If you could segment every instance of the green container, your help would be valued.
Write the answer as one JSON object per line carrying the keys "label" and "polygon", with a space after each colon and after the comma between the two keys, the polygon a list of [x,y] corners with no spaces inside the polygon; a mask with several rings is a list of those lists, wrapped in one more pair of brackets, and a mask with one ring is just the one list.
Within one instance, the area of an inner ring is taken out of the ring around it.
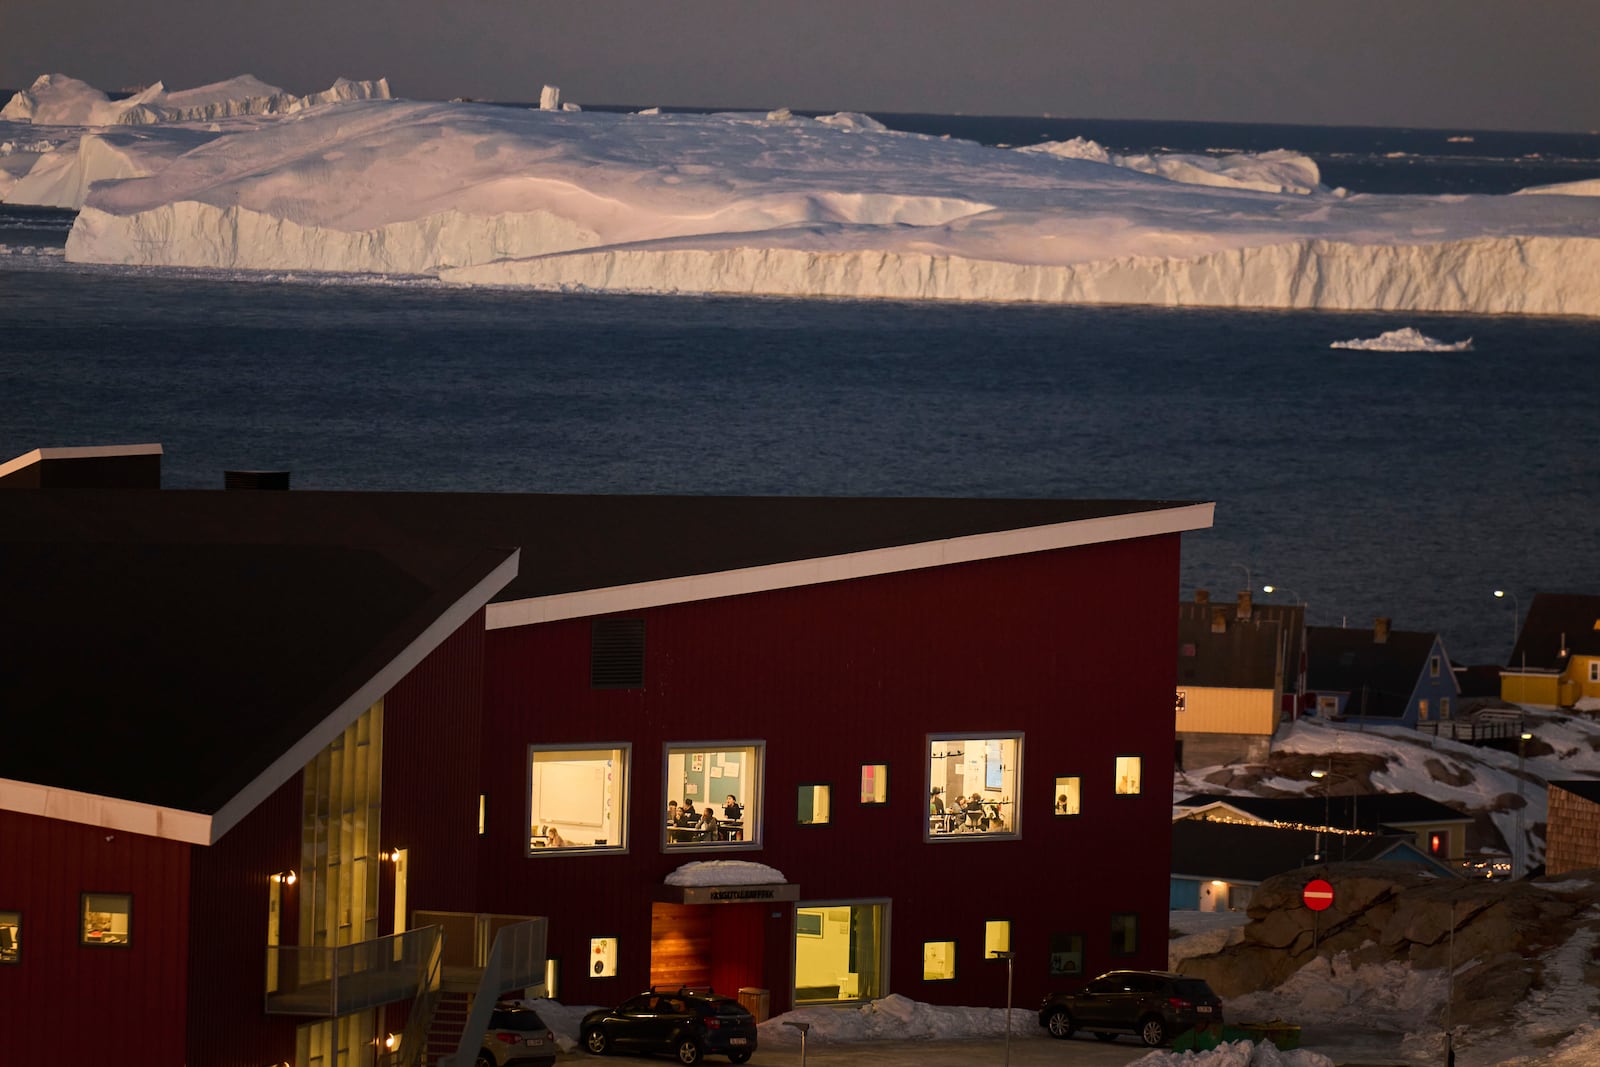
{"label": "green container", "polygon": [[1300,1026],[1278,1020],[1263,1023],[1253,1022],[1223,1025],[1222,1029],[1224,1041],[1249,1040],[1254,1042],[1269,1041],[1280,1050],[1291,1050],[1300,1048]]}

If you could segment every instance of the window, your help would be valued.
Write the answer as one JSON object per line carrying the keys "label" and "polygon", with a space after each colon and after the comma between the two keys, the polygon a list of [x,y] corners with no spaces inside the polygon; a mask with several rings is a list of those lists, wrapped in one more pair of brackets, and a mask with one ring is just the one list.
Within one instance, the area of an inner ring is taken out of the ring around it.
{"label": "window", "polygon": [[1115,767],[1115,792],[1119,795],[1138,795],[1141,791],[1141,776],[1142,756],[1117,756]]}
{"label": "window", "polygon": [[700,743],[668,746],[665,750],[663,809],[666,813],[665,846],[670,849],[753,848],[760,847],[763,788],[764,742]]}
{"label": "window", "polygon": [[16,911],[0,911],[0,964],[14,964],[20,962],[20,939],[21,913]]}
{"label": "window", "polygon": [[879,999],[887,994],[882,977],[887,973],[887,902],[874,900],[797,904],[795,915],[796,931],[794,959],[795,1005]]}
{"label": "window", "polygon": [[1429,700],[1427,698],[1419,699],[1418,706],[1418,717],[1419,721],[1425,722],[1429,720],[1430,714]]}
{"label": "window", "polygon": [[1055,779],[1055,806],[1054,810],[1056,815],[1077,815],[1081,813],[1081,776],[1062,776]]}
{"label": "window", "polygon": [[798,822],[803,825],[818,825],[830,823],[830,786],[826,784],[809,784],[800,786],[798,792]]}
{"label": "window", "polygon": [[1011,952],[1011,924],[1009,920],[987,920],[985,924],[984,959],[989,960],[994,959],[997,952]]}
{"label": "window", "polygon": [[1440,697],[1439,716],[1441,720],[1448,719],[1451,717],[1451,703],[1449,697]]}
{"label": "window", "polygon": [[612,747],[530,746],[529,839],[529,856],[555,856],[574,850],[624,850],[627,845],[627,798],[631,746],[624,744]]}
{"label": "window", "polygon": [[1083,935],[1079,933],[1052,933],[1050,941],[1050,972],[1051,976],[1080,975],[1083,971]]}
{"label": "window", "polygon": [[861,768],[861,788],[860,799],[862,804],[887,804],[887,766],[882,764],[863,764]]}
{"label": "window", "polygon": [[644,686],[645,621],[639,618],[594,619],[591,628],[590,686],[595,689],[638,689]]}
{"label": "window", "polygon": [[131,895],[120,894],[85,893],[81,897],[81,943],[88,945],[128,945],[131,939]]}
{"label": "window", "polygon": [[929,840],[988,840],[1015,836],[1018,831],[1018,811],[1013,798],[1020,796],[1020,772],[1023,735],[1004,736],[934,735],[928,736]]}
{"label": "window", "polygon": [[946,981],[955,979],[955,955],[956,943],[952,941],[926,941],[924,947],[923,981]]}
{"label": "window", "polygon": [[1588,681],[1593,682],[1600,682],[1600,659],[1589,660],[1588,667]]}
{"label": "window", "polygon": [[1428,844],[1430,856],[1449,858],[1449,836],[1447,830],[1429,831]]}
{"label": "window", "polygon": [[1441,671],[1441,657],[1436,654],[1429,657],[1429,673],[1431,678],[1439,678]]}
{"label": "window", "polygon": [[1138,917],[1136,913],[1114,913],[1111,917],[1111,943],[1110,954],[1114,957],[1134,956],[1138,949]]}
{"label": "window", "polygon": [[617,939],[613,937],[591,937],[590,961],[589,973],[593,977],[615,977],[617,972]]}
{"label": "window", "polygon": [[1331,696],[1319,696],[1317,699],[1317,711],[1319,715],[1330,716],[1337,715],[1339,706],[1338,698]]}

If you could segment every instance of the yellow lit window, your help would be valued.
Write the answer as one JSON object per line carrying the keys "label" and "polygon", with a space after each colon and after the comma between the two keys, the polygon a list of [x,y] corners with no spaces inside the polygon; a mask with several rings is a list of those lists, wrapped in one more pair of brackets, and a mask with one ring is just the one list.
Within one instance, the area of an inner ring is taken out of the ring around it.
{"label": "yellow lit window", "polygon": [[121,894],[83,893],[82,897],[81,924],[81,942],[87,945],[126,945],[130,943],[131,931],[131,895]]}
{"label": "yellow lit window", "polygon": [[923,980],[928,981],[940,981],[953,980],[955,976],[955,941],[929,941],[924,943],[924,967]]}
{"label": "yellow lit window", "polygon": [[1138,795],[1141,791],[1141,774],[1142,758],[1138,756],[1120,756],[1116,757],[1115,779],[1116,785],[1115,792],[1120,795]]}
{"label": "yellow lit window", "polygon": [[1055,805],[1054,810],[1056,815],[1077,815],[1081,813],[1081,776],[1063,776],[1055,779]]}

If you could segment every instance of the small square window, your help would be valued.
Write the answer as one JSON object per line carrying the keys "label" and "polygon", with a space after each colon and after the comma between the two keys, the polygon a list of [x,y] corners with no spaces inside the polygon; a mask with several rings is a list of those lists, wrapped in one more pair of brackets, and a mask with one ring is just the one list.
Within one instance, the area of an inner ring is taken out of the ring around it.
{"label": "small square window", "polygon": [[949,981],[955,979],[955,963],[956,941],[926,941],[924,945],[924,964],[923,981]]}
{"label": "small square window", "polygon": [[1081,814],[1081,776],[1062,776],[1055,779],[1055,814],[1059,816],[1069,816]]}
{"label": "small square window", "polygon": [[860,799],[861,803],[870,805],[887,803],[887,766],[883,764],[866,764],[861,766],[861,790]]}
{"label": "small square window", "polygon": [[617,973],[617,939],[613,937],[591,937],[590,963],[589,972],[591,977],[615,977]]}
{"label": "small square window", "polygon": [[20,962],[20,941],[21,913],[16,911],[0,911],[0,964],[15,964]]}
{"label": "small square window", "polygon": [[1050,941],[1050,975],[1055,976],[1079,975],[1083,973],[1083,935],[1079,933],[1052,933]]}
{"label": "small square window", "polygon": [[120,894],[85,893],[81,897],[81,943],[87,945],[129,945],[131,938],[131,895]]}
{"label": "small square window", "polygon": [[985,942],[984,959],[989,960],[994,959],[997,952],[1011,952],[1011,922],[1007,920],[990,920],[985,922]]}
{"label": "small square window", "polygon": [[1119,795],[1138,795],[1141,791],[1141,778],[1142,756],[1117,756],[1115,768],[1115,792]]}
{"label": "small square window", "polygon": [[797,821],[803,825],[820,825],[829,823],[831,819],[830,804],[831,787],[827,784],[805,784],[798,788],[798,812]]}
{"label": "small square window", "polygon": [[1110,954],[1114,957],[1125,957],[1135,955],[1138,950],[1138,915],[1134,913],[1114,913],[1111,917],[1111,943]]}

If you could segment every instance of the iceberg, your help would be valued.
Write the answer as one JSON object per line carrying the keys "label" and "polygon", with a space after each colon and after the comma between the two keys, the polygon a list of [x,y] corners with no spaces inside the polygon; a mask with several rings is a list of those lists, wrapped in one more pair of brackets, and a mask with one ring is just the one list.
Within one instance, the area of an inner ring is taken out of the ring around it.
{"label": "iceberg", "polygon": [[[1326,190],[1292,155],[1255,161],[1284,169],[1263,190],[1250,181],[1180,181],[1094,158],[1094,150],[1021,151],[893,131],[854,113],[809,120],[786,111],[708,115],[581,112],[373,98],[225,121],[155,124],[148,139],[85,141],[80,171],[57,177],[56,187],[84,192],[66,252],[72,262],[231,269],[428,275],[452,284],[547,289],[876,298],[1600,315],[1600,199],[1565,192],[1536,196],[1342,196]],[[1197,156],[1176,169],[1223,176],[1246,165]]]}
{"label": "iceberg", "polygon": [[1044,154],[1067,159],[1083,159],[1123,167],[1178,182],[1281,193],[1309,194],[1329,191],[1320,184],[1320,170],[1315,161],[1301,154],[1282,149],[1261,153],[1230,153],[1216,156],[1178,153],[1119,155],[1111,153],[1096,142],[1082,138],[1073,138],[1067,141],[1049,142],[1019,147],[1014,151]]}
{"label": "iceberg", "polygon": [[299,97],[247,75],[183,91],[167,93],[161,81],[121,101],[111,101],[105,93],[81,81],[58,73],[39,76],[29,89],[16,93],[0,112],[0,121],[28,122],[36,125],[99,126],[181,122],[211,122],[236,116],[289,114],[324,104],[369,99],[390,99],[390,91],[386,79],[359,82],[340,78],[325,91]]}
{"label": "iceberg", "polygon": [[1335,341],[1330,344],[1330,348],[1375,351],[1402,352],[1459,352],[1472,350],[1472,338],[1456,342],[1446,342],[1429,337],[1411,326],[1397,330],[1384,332],[1376,338]]}

